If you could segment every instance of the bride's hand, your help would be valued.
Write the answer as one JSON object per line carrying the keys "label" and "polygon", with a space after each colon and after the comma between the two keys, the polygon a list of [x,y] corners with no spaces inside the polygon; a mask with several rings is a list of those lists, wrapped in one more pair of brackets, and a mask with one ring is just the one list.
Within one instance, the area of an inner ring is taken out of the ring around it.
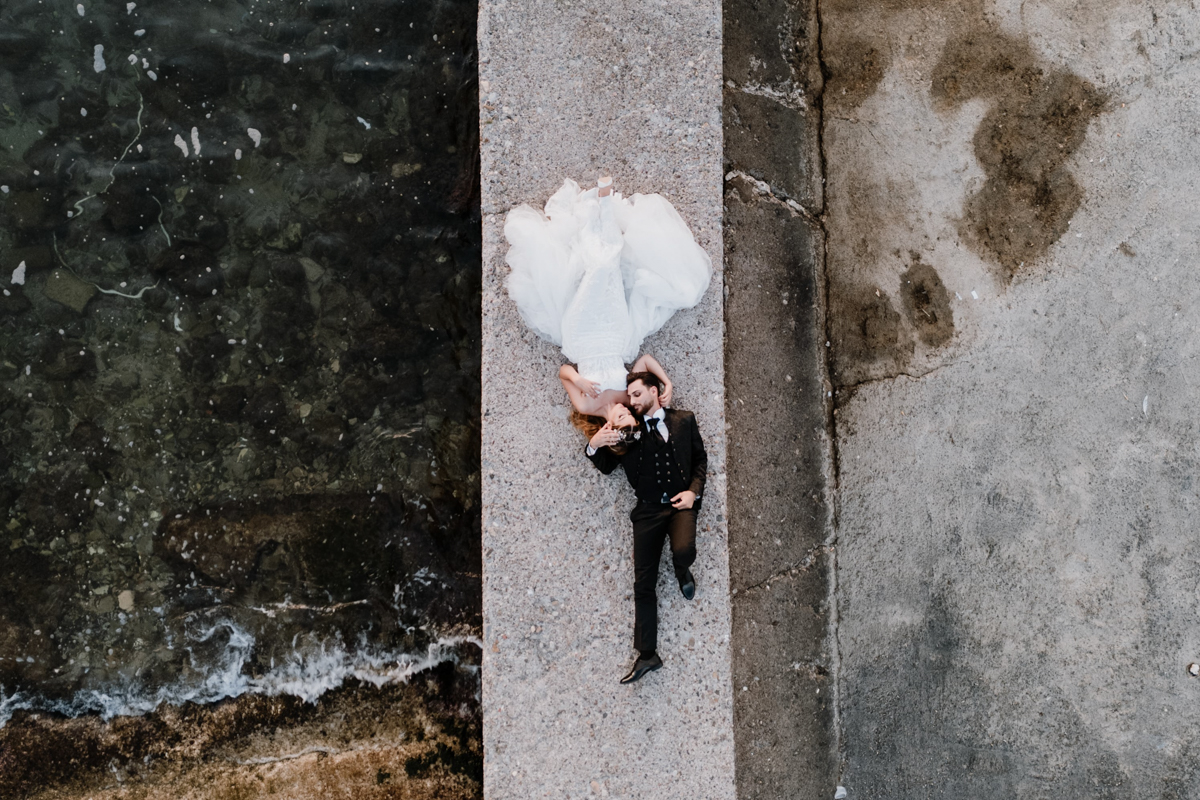
{"label": "bride's hand", "polygon": [[673,385],[669,382],[664,385],[662,394],[660,396],[660,405],[664,407],[668,407],[671,405],[673,394]]}
{"label": "bride's hand", "polygon": [[620,434],[612,427],[611,423],[606,422],[593,436],[588,444],[594,449],[614,445],[620,441]]}
{"label": "bride's hand", "polygon": [[577,375],[572,381],[577,388],[586,396],[595,398],[599,396],[600,392],[599,384]]}

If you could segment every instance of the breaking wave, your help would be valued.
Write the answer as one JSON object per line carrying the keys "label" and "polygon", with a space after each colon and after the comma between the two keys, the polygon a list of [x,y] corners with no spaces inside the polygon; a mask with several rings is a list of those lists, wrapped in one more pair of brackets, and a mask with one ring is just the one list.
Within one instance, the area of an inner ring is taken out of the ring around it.
{"label": "breaking wave", "polygon": [[[249,673],[255,646],[254,636],[233,621],[223,620],[196,632],[187,647],[193,669],[169,684],[157,687],[118,686],[80,690],[68,699],[51,699],[20,691],[10,694],[0,685],[0,728],[5,726],[17,710],[42,711],[73,717],[95,713],[106,721],[118,716],[135,716],[150,713],[163,704],[212,703],[246,694],[291,695],[310,703],[351,679],[377,687],[409,681],[412,676],[447,662],[459,664],[462,645],[483,646],[478,637],[467,635],[444,635],[429,643],[423,653],[392,652],[369,643],[363,637],[350,648],[341,639],[299,645],[285,658],[259,674]],[[214,660],[202,664],[204,646],[228,637]]]}

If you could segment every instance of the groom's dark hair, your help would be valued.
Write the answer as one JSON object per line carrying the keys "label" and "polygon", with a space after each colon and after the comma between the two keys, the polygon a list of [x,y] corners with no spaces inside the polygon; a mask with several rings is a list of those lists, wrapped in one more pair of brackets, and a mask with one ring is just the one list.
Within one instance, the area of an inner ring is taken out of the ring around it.
{"label": "groom's dark hair", "polygon": [[658,377],[652,373],[647,371],[627,373],[626,383],[627,387],[634,382],[640,380],[648,388],[653,387],[660,396],[664,387]]}

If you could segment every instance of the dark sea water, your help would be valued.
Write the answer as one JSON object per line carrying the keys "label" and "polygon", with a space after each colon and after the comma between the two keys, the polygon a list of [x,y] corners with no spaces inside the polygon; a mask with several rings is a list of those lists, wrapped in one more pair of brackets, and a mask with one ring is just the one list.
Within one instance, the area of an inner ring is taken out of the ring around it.
{"label": "dark sea water", "polygon": [[345,684],[383,686],[447,660],[471,669],[480,621],[479,452],[480,263],[474,2],[467,0],[188,0],[128,2],[0,0],[0,595],[0,726],[23,714],[138,716],[163,705],[256,694],[313,700]]}

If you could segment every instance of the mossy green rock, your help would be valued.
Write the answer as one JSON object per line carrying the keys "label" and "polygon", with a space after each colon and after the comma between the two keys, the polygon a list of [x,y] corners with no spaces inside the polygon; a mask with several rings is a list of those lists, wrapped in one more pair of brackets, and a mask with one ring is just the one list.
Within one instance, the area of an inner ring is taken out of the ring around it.
{"label": "mossy green rock", "polygon": [[49,276],[43,289],[44,295],[49,299],[59,303],[81,313],[96,292],[96,287],[79,279],[66,270],[56,269]]}

